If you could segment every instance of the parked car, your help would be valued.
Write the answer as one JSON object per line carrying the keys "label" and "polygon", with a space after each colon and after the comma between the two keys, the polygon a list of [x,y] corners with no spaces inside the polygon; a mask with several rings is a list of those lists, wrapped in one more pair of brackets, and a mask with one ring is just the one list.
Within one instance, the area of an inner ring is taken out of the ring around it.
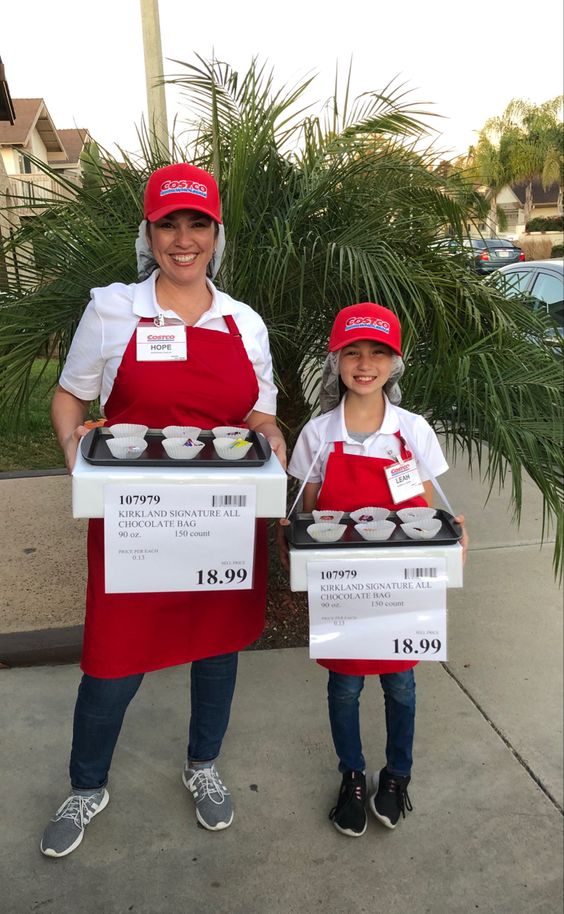
{"label": "parked car", "polygon": [[502,277],[502,288],[505,295],[509,298],[525,295],[529,297],[532,309],[537,312],[542,311],[550,317],[556,326],[554,332],[549,331],[548,338],[554,338],[558,335],[564,340],[564,259],[552,259],[541,261],[531,261],[503,267],[498,270],[494,277]]}
{"label": "parked car", "polygon": [[433,248],[442,253],[452,256],[463,256],[478,274],[488,274],[507,264],[519,263],[525,261],[525,253],[510,240],[498,238],[465,239],[461,244],[456,238],[441,238],[432,244]]}

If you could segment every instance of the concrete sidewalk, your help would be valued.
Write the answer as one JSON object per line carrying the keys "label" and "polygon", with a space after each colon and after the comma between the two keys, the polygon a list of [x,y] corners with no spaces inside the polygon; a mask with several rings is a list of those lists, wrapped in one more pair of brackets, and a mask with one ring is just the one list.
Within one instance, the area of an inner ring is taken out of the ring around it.
{"label": "concrete sidewalk", "polygon": [[[495,494],[484,509],[484,488],[460,466],[446,477],[447,492],[466,515],[473,543],[462,591],[449,591],[449,664],[422,663],[418,669],[418,711],[411,814],[391,833],[373,819],[360,842],[339,835],[326,818],[340,786],[326,717],[325,672],[308,659],[306,649],[242,653],[233,716],[219,768],[234,795],[237,816],[231,829],[214,835],[196,826],[191,799],[181,783],[188,711],[186,667],[151,673],[129,710],[112,766],[109,807],[89,826],[82,846],[66,860],[47,860],[39,854],[38,841],[46,821],[66,795],[72,710],[80,673],[76,665],[0,670],[2,693],[0,760],[4,825],[0,842],[1,914],[190,914],[201,909],[216,914],[469,914],[558,914],[562,909],[562,598],[552,578],[552,544],[540,549],[541,505],[534,487],[526,480],[523,519],[520,531],[509,523],[506,493]],[[12,533],[2,544],[22,568],[34,566],[35,576],[4,580],[4,623],[10,625],[10,606],[29,607],[38,629],[48,628],[48,593],[57,592],[61,612],[50,624],[65,626],[65,602],[83,571],[82,542],[62,536],[78,529],[63,507],[69,481],[61,478],[14,488],[16,480],[0,481],[0,489],[12,497]],[[362,701],[363,734],[370,771],[383,765],[384,721],[379,683],[369,678]],[[33,504],[48,504],[53,514],[35,512],[35,523],[21,521],[26,492]],[[44,591],[36,573],[50,563],[60,568],[60,581],[50,576]]]}
{"label": "concrete sidewalk", "polygon": [[[393,833],[372,819],[360,842],[338,834],[326,819],[339,785],[325,712],[325,672],[308,660],[306,649],[243,653],[236,701],[220,770],[235,795],[236,819],[231,829],[214,835],[196,826],[191,800],[179,778],[185,750],[187,669],[177,668],[149,675],[127,716],[112,768],[109,807],[89,825],[83,844],[68,858],[51,861],[40,856],[37,843],[45,822],[65,796],[70,724],[78,671],[74,666],[14,670],[2,673],[4,719],[0,757],[4,824],[0,860],[3,914],[46,912],[54,914],[165,914],[206,911],[216,914],[357,914],[436,914],[471,914],[557,914],[561,905],[562,816],[552,800],[467,694],[440,664],[421,664],[418,676],[419,705],[412,798],[414,809]],[[364,746],[371,770],[383,764],[384,726],[378,682],[370,680],[363,699]]]}

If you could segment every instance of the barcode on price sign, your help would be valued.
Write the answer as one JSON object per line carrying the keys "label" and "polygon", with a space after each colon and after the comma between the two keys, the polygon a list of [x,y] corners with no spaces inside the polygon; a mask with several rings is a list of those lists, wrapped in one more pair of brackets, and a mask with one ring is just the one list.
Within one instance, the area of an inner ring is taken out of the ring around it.
{"label": "barcode on price sign", "polygon": [[214,495],[212,498],[212,507],[245,507],[247,503],[247,495]]}
{"label": "barcode on price sign", "polygon": [[405,579],[430,578],[437,578],[437,570],[434,566],[430,568],[408,568],[404,569],[404,575]]}

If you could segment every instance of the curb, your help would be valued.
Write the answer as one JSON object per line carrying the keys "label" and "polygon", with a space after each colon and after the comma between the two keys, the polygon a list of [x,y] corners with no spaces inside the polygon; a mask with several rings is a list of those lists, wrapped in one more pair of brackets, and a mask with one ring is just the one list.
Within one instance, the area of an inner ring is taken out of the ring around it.
{"label": "curb", "polygon": [[0,634],[0,666],[5,668],[73,663],[79,662],[82,649],[83,625],[51,629],[41,629],[30,631]]}

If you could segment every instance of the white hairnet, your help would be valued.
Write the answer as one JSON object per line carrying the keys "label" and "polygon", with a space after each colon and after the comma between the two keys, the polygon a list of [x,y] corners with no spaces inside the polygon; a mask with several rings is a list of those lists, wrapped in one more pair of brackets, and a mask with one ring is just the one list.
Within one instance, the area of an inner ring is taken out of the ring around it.
{"label": "white hairnet", "polygon": [[[339,386],[339,361],[340,351],[328,353],[323,368],[319,396],[321,413],[326,413],[337,406],[341,398]],[[384,392],[392,404],[397,405],[401,402],[401,392],[398,382],[404,374],[405,368],[403,360],[399,355],[393,354],[392,359],[392,366],[390,376],[383,388]]]}
{"label": "white hairnet", "polygon": [[[135,247],[137,262],[138,276],[141,280],[147,278],[158,265],[153,255],[148,241],[147,230],[147,220],[143,220],[140,224],[137,238],[135,243]],[[223,224],[218,224],[218,232],[216,239],[214,255],[208,265],[208,272],[211,279],[214,279],[219,270],[225,247],[225,232]]]}

